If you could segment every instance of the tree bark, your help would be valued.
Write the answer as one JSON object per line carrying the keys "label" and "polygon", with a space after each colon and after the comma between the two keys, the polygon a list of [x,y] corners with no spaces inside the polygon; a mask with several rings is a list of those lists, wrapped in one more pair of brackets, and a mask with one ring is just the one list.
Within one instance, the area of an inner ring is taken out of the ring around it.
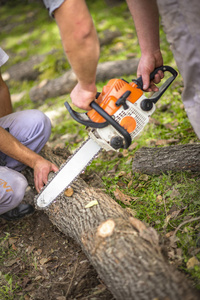
{"label": "tree bark", "polygon": [[[200,299],[197,294],[183,275],[168,264],[162,253],[159,243],[159,238],[156,232],[153,228],[148,228],[140,221],[134,218],[111,198],[101,190],[90,187],[80,178],[72,185],[74,192],[71,197],[67,197],[63,194],[56,199],[56,201],[45,210],[51,221],[60,231],[74,239],[82,248],[87,257],[111,292],[116,299],[128,300],[130,299],[141,300],[150,299],[190,300]],[[59,164],[63,161],[62,157],[54,154],[50,149],[46,148],[41,155],[53,162]],[[85,206],[95,200],[99,203],[89,208]]]}
{"label": "tree bark", "polygon": [[200,144],[188,144],[184,145],[178,145],[165,147],[153,148],[144,147],[140,149],[135,153],[132,166],[133,172],[137,172],[144,173],[152,175],[153,174],[157,174],[157,175],[168,172],[168,171],[177,172],[188,170],[194,172],[200,172]]}
{"label": "tree bark", "polygon": [[[72,70],[68,70],[63,76],[52,80],[46,80],[37,86],[33,87],[30,91],[30,97],[33,102],[39,102],[44,100],[48,98],[55,97],[66,94],[71,92],[75,85],[76,85],[77,81],[76,77]],[[138,59],[132,59],[116,61],[113,61],[102,63],[98,65],[96,77],[96,81],[104,81],[109,79],[126,75],[130,75],[136,72],[138,63]]]}

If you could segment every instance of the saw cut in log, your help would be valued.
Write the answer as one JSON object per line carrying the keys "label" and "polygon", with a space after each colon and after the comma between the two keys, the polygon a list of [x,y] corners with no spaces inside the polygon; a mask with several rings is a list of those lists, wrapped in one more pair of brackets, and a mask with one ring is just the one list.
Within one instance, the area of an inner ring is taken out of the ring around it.
{"label": "saw cut in log", "polygon": [[[199,299],[198,291],[194,290],[183,274],[173,268],[163,256],[159,242],[159,236],[153,228],[149,228],[143,223],[132,216],[109,196],[100,189],[96,189],[87,185],[85,181],[79,178],[71,186],[73,193],[68,198],[64,193],[51,205],[45,211],[51,221],[60,231],[74,239],[80,246],[99,275],[113,295],[117,299],[150,300],[148,299],[192,300]],[[62,156],[58,157],[51,149],[46,147],[42,153],[42,156],[58,164],[63,162]]]}
{"label": "saw cut in log", "polygon": [[154,175],[152,174],[158,175],[169,171],[176,172],[185,171],[200,172],[200,144],[186,144],[184,145],[180,145],[161,147],[156,148],[144,147],[140,149],[135,153],[132,166],[133,172],[146,173],[144,174]]}
{"label": "saw cut in log", "polygon": [[[72,70],[68,70],[63,76],[52,80],[45,80],[37,86],[33,87],[30,91],[30,99],[34,102],[39,102],[44,100],[48,98],[51,98],[63,95],[71,92],[75,85],[76,85],[77,81],[76,77]],[[114,78],[120,77],[126,75],[130,75],[136,73],[138,63],[138,59],[134,58],[133,59],[105,62],[99,64],[97,68],[96,81],[103,81]]]}

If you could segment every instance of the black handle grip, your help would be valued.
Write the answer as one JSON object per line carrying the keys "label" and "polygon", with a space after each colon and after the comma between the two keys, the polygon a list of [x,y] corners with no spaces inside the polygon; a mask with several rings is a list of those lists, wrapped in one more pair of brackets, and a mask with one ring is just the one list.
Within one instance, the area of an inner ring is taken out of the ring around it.
{"label": "black handle grip", "polygon": [[[152,97],[148,98],[152,101],[150,102],[156,103],[167,89],[171,84],[177,76],[178,74],[176,70],[169,66],[162,66],[160,67],[155,69],[150,75],[150,80],[153,80],[158,71],[160,70],[164,72],[169,72],[173,75],[167,79],[164,83],[164,84],[159,87],[159,91],[154,93]],[[138,88],[143,89],[143,84],[142,77],[141,75],[138,79],[134,80],[133,80],[138,86]]]}
{"label": "black handle grip", "polygon": [[93,109],[97,111],[103,118],[119,132],[124,138],[124,143],[125,141],[124,148],[126,149],[130,146],[132,139],[131,141],[131,137],[127,130],[114,120],[115,119],[111,116],[94,101],[92,101],[90,105]]}
{"label": "black handle grip", "polygon": [[[177,71],[172,68],[173,67],[167,66],[163,66],[156,68],[150,75],[150,80],[153,80],[155,76],[158,72],[160,69],[162,72],[166,72],[166,71],[170,72],[173,76],[172,75],[173,80],[172,81],[176,78],[178,74]],[[143,90],[143,83],[142,76],[141,76],[135,80],[132,80],[139,86],[137,87]]]}

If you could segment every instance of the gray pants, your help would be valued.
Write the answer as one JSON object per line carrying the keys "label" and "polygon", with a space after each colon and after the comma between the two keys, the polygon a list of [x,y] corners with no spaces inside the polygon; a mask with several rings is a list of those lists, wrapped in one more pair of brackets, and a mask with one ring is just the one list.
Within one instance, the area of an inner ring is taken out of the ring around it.
{"label": "gray pants", "polygon": [[200,0],[190,0],[189,2],[186,0],[157,0],[158,6],[165,32],[176,62],[178,68],[183,78],[184,86],[182,97],[186,112],[191,123],[198,137],[200,138],[200,118],[199,120],[200,112]]}
{"label": "gray pants", "polygon": [[[4,117],[0,118],[0,126],[4,128],[9,128],[9,132],[23,144],[33,151],[37,153],[41,150],[48,140],[51,132],[51,123],[49,119],[41,112],[37,110],[29,110],[25,111],[17,112]],[[20,173],[26,166],[19,162],[4,154],[0,151],[0,158],[6,162],[6,166],[0,166],[0,215],[16,207],[23,199],[27,185],[28,185],[26,178]]]}

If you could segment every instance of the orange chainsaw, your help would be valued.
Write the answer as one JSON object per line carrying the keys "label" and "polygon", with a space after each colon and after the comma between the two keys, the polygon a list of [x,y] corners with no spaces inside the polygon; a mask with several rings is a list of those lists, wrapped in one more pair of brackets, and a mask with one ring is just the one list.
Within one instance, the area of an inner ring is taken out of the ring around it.
{"label": "orange chainsaw", "polygon": [[143,86],[142,78],[135,79],[130,83],[123,79],[111,79],[103,88],[102,92],[97,94],[96,100],[91,103],[92,109],[86,113],[78,113],[72,109],[68,102],[64,103],[71,116],[78,122],[85,125],[88,131],[89,137],[75,152],[66,162],[36,197],[37,207],[45,208],[65,190],[97,155],[101,149],[118,151],[120,149],[127,149],[136,136],[141,133],[143,129],[148,122],[156,107],[155,104],[160,98],[177,76],[177,72],[170,66],[163,66],[154,70],[149,77],[152,81],[156,73],[160,70],[164,72],[169,72],[171,76],[165,80],[164,84],[159,88],[159,91],[154,93],[150,98],[146,98],[142,90]]}

